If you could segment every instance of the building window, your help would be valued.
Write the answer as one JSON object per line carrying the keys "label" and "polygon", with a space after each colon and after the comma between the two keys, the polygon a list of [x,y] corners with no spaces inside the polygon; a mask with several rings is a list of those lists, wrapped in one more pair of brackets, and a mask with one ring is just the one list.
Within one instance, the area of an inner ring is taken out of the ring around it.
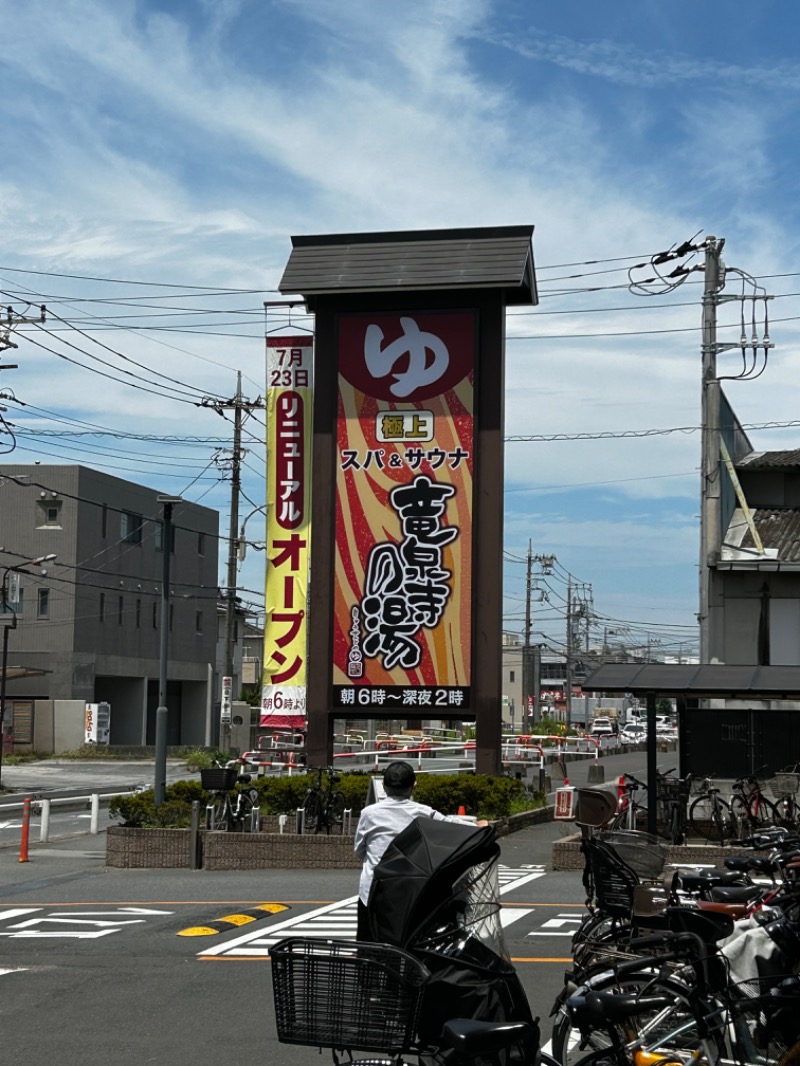
{"label": "building window", "polygon": [[37,528],[61,528],[61,514],[62,502],[59,500],[41,500],[37,502],[36,524]]}
{"label": "building window", "polygon": [[49,618],[49,589],[39,587],[37,597],[37,618]]}
{"label": "building window", "polygon": [[515,679],[515,672],[516,671],[513,670],[509,671],[509,683],[514,683]]}
{"label": "building window", "polygon": [[205,551],[205,537],[204,533],[200,532],[197,539],[197,554],[204,557]]}
{"label": "building window", "polygon": [[169,610],[168,614],[169,624],[169,630],[171,633],[173,629],[174,609],[172,604],[169,604]]}
{"label": "building window", "polygon": [[99,621],[102,623],[105,619],[105,593],[101,591],[99,599]]}
{"label": "building window", "polygon": [[137,629],[141,627],[141,599],[136,599],[135,604],[135,626]]}
{"label": "building window", "polygon": [[158,604],[153,602],[152,609],[152,625],[153,629],[158,629]]}
{"label": "building window", "polygon": [[196,611],[195,620],[195,626],[197,635],[203,633],[203,611]]}
{"label": "building window", "polygon": [[121,594],[118,598],[118,623],[120,626],[123,624],[124,614],[124,598]]}
{"label": "building window", "polygon": [[107,519],[108,511],[107,504],[103,502],[101,509],[101,536],[104,540],[107,536]]}
{"label": "building window", "polygon": [[134,544],[140,544],[142,540],[142,533],[143,523],[142,516],[131,512],[123,511],[121,514],[121,538],[124,542]]}
{"label": "building window", "polygon": [[[163,551],[164,535],[164,523],[157,520],[154,524],[155,526],[154,539],[156,551]],[[170,551],[173,555],[175,551],[175,526],[171,524],[170,531]]]}

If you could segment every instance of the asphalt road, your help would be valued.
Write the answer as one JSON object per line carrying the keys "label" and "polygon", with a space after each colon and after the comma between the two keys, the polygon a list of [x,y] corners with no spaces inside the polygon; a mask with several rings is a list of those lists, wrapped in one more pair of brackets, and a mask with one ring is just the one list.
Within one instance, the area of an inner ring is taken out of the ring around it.
{"label": "asphalt road", "polygon": [[[353,936],[358,871],[233,871],[118,870],[105,867],[105,836],[101,833],[31,845],[29,862],[20,863],[14,848],[0,848],[0,1042],[3,1060],[24,1065],[56,1060],[61,1066],[97,1066],[122,1063],[168,1063],[172,1066],[215,1066],[244,1059],[291,1065],[321,1061],[315,1049],[278,1045],[275,1036],[269,957],[269,944],[286,935]],[[583,910],[580,874],[551,870],[552,840],[573,830],[571,824],[549,823],[508,836],[501,841],[501,888],[507,943],[534,1012],[542,1016],[545,1038],[549,1035],[549,1010],[563,980],[570,936]],[[610,756],[606,768],[607,782],[624,769],[642,775],[645,755]],[[585,763],[569,764],[575,783],[589,771]]]}

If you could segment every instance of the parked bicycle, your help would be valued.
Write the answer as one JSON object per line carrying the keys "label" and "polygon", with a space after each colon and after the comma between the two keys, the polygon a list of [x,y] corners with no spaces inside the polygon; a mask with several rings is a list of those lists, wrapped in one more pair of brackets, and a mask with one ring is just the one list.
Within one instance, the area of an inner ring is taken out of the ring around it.
{"label": "parked bicycle", "polygon": [[[674,769],[657,771],[656,786],[656,834],[674,844],[683,844],[687,823],[687,805],[691,778],[681,779],[673,777]],[[620,800],[618,811],[610,823],[610,829],[646,830],[648,825],[648,785],[631,774],[624,774],[624,790]],[[640,791],[644,793],[643,801],[637,801],[637,795]]]}
{"label": "parked bicycle", "polygon": [[316,780],[307,791],[303,804],[303,820],[304,832],[342,834],[344,825],[345,799],[343,792],[335,787],[342,778],[331,768],[310,768],[308,772],[317,774]]}
{"label": "parked bicycle", "polygon": [[793,763],[776,773],[770,784],[776,799],[774,804],[777,814],[777,823],[786,828],[792,830],[800,828],[800,805],[797,800],[796,796],[800,782],[799,763]]}
{"label": "parked bicycle", "polygon": [[688,802],[691,789],[692,774],[683,779],[672,776],[675,768],[657,773],[657,833],[678,846],[684,843],[688,822]]}
{"label": "parked bicycle", "polygon": [[[608,823],[608,828],[613,829],[641,830],[646,829],[647,823],[647,785],[633,775],[625,773],[621,779],[622,791],[619,798],[617,811]],[[645,802],[637,802],[637,794],[641,789],[645,795]]]}
{"label": "parked bicycle", "polygon": [[241,764],[239,760],[231,760],[224,766],[215,761],[213,767],[200,770],[202,788],[212,792],[212,796],[206,808],[206,829],[229,831],[241,831],[248,830],[257,832],[260,827],[259,793],[257,789],[248,787],[252,779],[250,774],[239,773]]}
{"label": "parked bicycle", "polygon": [[737,823],[737,835],[742,836],[754,833],[763,828],[779,824],[779,815],[774,805],[764,795],[758,776],[766,767],[739,778],[733,784],[730,806]]}
{"label": "parked bicycle", "polygon": [[713,785],[711,778],[707,777],[701,781],[699,792],[689,808],[689,822],[693,833],[699,838],[724,844],[737,836],[745,835],[740,831],[740,823],[730,804],[720,796],[721,790]]}

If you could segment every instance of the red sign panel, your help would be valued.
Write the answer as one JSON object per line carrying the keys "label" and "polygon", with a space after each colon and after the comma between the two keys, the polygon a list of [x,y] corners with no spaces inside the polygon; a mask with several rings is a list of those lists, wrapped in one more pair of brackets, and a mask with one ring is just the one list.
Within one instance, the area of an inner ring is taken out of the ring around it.
{"label": "red sign panel", "polygon": [[338,329],[338,366],[337,481],[333,706],[402,708],[409,717],[430,716],[469,709],[471,662],[473,412],[476,317],[473,311],[342,315]]}

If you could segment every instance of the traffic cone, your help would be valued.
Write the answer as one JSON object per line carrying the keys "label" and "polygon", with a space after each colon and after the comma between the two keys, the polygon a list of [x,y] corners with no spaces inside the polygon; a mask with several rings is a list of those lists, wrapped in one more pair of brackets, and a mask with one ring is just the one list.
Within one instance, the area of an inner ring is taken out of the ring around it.
{"label": "traffic cone", "polygon": [[457,812],[459,816],[465,816],[467,812],[466,813],[466,809],[464,805],[459,805],[458,810],[458,812]]}
{"label": "traffic cone", "polygon": [[565,776],[564,781],[564,787],[569,787],[569,781],[568,777]]}

